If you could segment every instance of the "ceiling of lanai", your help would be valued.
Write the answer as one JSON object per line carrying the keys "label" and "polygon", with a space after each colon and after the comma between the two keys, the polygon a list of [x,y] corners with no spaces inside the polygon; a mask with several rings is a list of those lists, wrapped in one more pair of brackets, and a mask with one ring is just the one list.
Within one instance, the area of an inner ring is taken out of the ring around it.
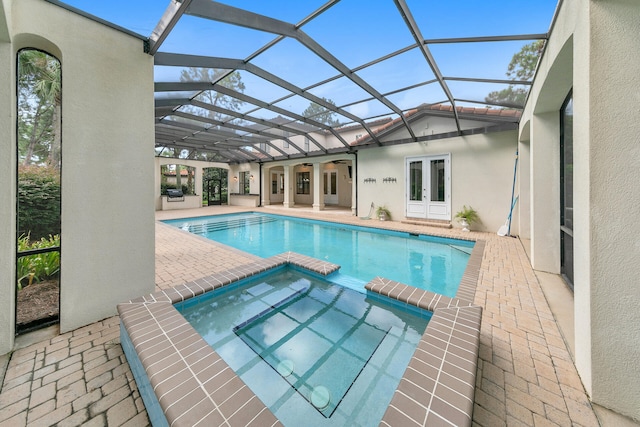
{"label": "ceiling of lanai", "polygon": [[[505,75],[511,58],[526,44],[547,38],[558,0],[515,2],[507,0],[371,0],[225,0],[220,2],[205,0],[160,1],[156,0],[122,1],[121,10],[117,1],[99,2],[86,0],[50,1],[65,7],[70,6],[147,37],[146,46],[155,59],[156,154],[183,149],[182,156],[197,158],[206,153],[209,159],[231,163],[278,160],[347,152],[372,146],[515,128],[523,105],[504,102],[489,103],[484,99],[489,93],[510,87],[528,90],[532,79],[513,80]],[[423,116],[448,117],[454,125],[445,135],[419,135],[410,124]],[[404,135],[402,142],[381,138],[381,130],[392,128]],[[358,140],[347,130],[359,127]]]}

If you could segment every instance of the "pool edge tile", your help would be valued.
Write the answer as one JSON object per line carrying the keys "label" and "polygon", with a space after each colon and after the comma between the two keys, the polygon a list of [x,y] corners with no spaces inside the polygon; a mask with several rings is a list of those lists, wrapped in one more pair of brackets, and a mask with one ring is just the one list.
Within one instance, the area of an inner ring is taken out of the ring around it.
{"label": "pool edge tile", "polygon": [[[227,370],[233,372],[223,360],[218,357],[217,363],[195,373],[189,369],[174,369],[179,366],[187,366],[185,352],[192,356],[198,350],[201,357],[218,356],[215,352],[201,337],[194,339],[191,334],[198,334],[169,302],[147,302],[145,303],[124,303],[117,306],[124,330],[130,336],[138,336],[142,325],[145,337],[156,330],[156,336],[152,339],[144,340],[137,347],[134,342],[133,349],[137,354],[144,370],[160,408],[170,425],[189,425],[195,418],[204,420],[227,419],[234,414],[220,413],[220,407],[225,401],[216,402],[203,385],[211,378],[212,372],[218,373]],[[277,424],[278,420],[265,405],[250,392],[249,400],[257,400],[251,406],[257,408],[255,416],[261,420],[269,420],[271,425]],[[177,394],[184,397],[195,396],[198,400],[197,406],[183,399],[179,402],[172,398]],[[248,390],[247,386],[233,373],[233,383],[243,385]],[[174,333],[165,334],[162,328],[169,324]],[[195,342],[201,343],[201,348],[192,348]],[[145,348],[151,349],[151,354],[145,355]],[[193,405],[184,411],[185,405]],[[174,350],[173,356],[167,353]],[[136,377],[137,382],[142,380]],[[164,342],[158,343],[158,339]]]}
{"label": "pool edge tile", "polygon": [[[461,306],[436,309],[430,322],[422,337],[420,345],[424,348],[440,349],[443,353],[442,360],[439,366],[435,367],[422,361],[430,357],[428,352],[422,353],[416,350],[401,380],[401,384],[395,392],[389,407],[385,413],[381,424],[392,425],[400,413],[413,420],[408,414],[423,410],[420,401],[436,402],[438,404],[429,404],[428,411],[429,416],[425,420],[425,425],[433,423],[436,418],[428,419],[436,416],[440,423],[449,423],[453,425],[471,426],[478,359],[480,332],[479,327],[482,309],[480,306]],[[450,350],[451,340],[458,330],[457,318],[465,313],[471,313],[478,319],[478,327],[475,335],[465,342],[471,347],[469,352],[464,357]],[[465,371],[466,381],[458,379],[458,384],[451,384],[448,379],[459,373],[461,368],[452,363],[451,359],[457,360],[462,357],[466,361],[466,365],[472,371]],[[405,381],[413,383],[418,381],[417,385],[422,395],[420,399],[406,399],[402,392],[402,388],[407,386]],[[434,333],[439,326],[448,325],[450,339],[442,340],[444,331],[438,328],[438,334]],[[451,396],[457,397],[452,400]]]}
{"label": "pool edge tile", "polygon": [[[215,289],[285,264],[291,264],[324,275],[337,270],[339,266],[292,252],[288,252],[199,279],[192,287],[184,284],[132,302],[117,305],[124,331],[133,337],[140,336],[142,351],[145,344],[157,346],[157,341],[146,337],[154,326],[176,350],[182,360],[201,352],[216,356],[220,361],[195,373],[189,370],[189,374],[198,380],[197,397],[204,396],[197,404],[209,406],[187,409],[195,417],[204,415],[209,420],[224,418],[232,425],[281,425],[275,416],[202,338],[191,340],[188,329],[179,323],[173,312],[192,328],[177,311],[170,301],[178,302],[194,297],[204,291],[202,280]],[[443,357],[439,366],[426,365],[419,358],[429,356],[416,350],[400,382],[418,382],[424,398],[431,396],[446,405],[436,411],[403,396],[400,384],[379,425],[395,425],[394,420],[407,417],[406,412],[426,412],[429,417],[437,416],[440,421],[459,422],[467,419],[461,415],[466,414],[470,423],[473,407],[482,308],[469,302],[468,295],[474,295],[478,275],[471,271],[465,281],[469,286],[463,298],[451,298],[380,277],[375,278],[365,286],[366,290],[394,300],[433,312],[433,328],[427,326],[420,343]],[[190,381],[188,377],[173,377],[164,364],[159,363],[146,374],[156,383],[168,388],[161,397],[171,390],[170,386]],[[182,404],[173,402],[168,408],[165,399],[159,404],[171,425],[187,425],[192,418],[181,415]],[[452,361],[464,360],[466,381],[462,385],[450,383]],[[232,407],[236,411],[232,414],[221,414],[220,407],[238,391],[249,398],[244,404],[236,402]],[[253,405],[259,402],[254,418],[247,422],[246,417],[233,418],[247,403]],[[438,396],[438,389],[448,392],[453,389],[461,398],[450,403]],[[226,399],[222,401],[213,401],[220,387],[218,380],[222,380]],[[173,332],[164,335],[162,326],[168,326]],[[212,371],[221,374],[217,381],[211,377]],[[203,342],[203,348],[194,347],[194,342]],[[229,395],[228,385],[237,390]],[[408,417],[417,425],[427,425]],[[475,256],[482,259],[482,249]],[[407,407],[409,401],[418,406]],[[134,351],[140,352],[134,343]]]}

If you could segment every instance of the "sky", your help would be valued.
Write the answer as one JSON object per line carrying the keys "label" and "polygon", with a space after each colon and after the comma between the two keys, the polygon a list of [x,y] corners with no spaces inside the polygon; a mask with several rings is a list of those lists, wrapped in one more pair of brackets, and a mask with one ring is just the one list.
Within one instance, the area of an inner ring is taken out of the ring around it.
{"label": "sky", "polygon": [[[360,67],[378,58],[416,43],[392,0],[342,0],[300,28],[350,69]],[[544,33],[548,31],[558,0],[405,0],[424,38],[431,39]],[[245,59],[274,39],[276,35],[184,15],[161,47],[159,51],[229,58]],[[451,77],[505,79],[505,72],[512,57],[527,41],[512,42],[431,44],[430,49],[443,75]],[[337,74],[336,70],[295,40],[285,39],[251,62],[303,89]],[[65,3],[144,36],[149,36],[169,4],[169,0],[66,0]],[[434,75],[418,48],[396,57],[358,71],[358,75],[366,80],[381,93],[388,93],[400,88],[433,79]],[[297,24],[324,4],[327,0],[222,0],[221,2],[293,24]],[[349,112],[367,115],[382,114],[389,109],[376,102],[353,104],[369,95],[345,77],[309,90],[315,95],[333,99],[338,106],[346,105]],[[437,87],[422,87],[405,93],[387,96],[403,110],[423,102],[438,102],[445,94]],[[242,76],[251,95],[270,102],[280,98],[282,89],[246,72]],[[451,81],[450,86],[456,97],[462,99],[483,99],[485,94],[504,86]],[[180,70],[175,67],[156,67],[155,81],[178,81]],[[280,105],[299,112],[309,101],[293,97]]]}

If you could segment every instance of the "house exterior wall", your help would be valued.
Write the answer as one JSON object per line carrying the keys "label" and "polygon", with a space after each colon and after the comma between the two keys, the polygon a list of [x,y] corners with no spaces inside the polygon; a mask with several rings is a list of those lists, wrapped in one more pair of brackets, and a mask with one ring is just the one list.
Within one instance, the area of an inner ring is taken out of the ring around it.
{"label": "house exterior wall", "polygon": [[[444,133],[457,131],[457,127],[454,120],[449,116],[442,116],[432,115],[434,116],[424,117],[414,120],[410,120],[412,129],[416,137],[420,137],[440,134]],[[380,138],[380,140],[386,142],[413,138],[405,127],[399,131],[391,133]],[[487,122],[460,119],[460,125],[461,129],[466,129],[483,128],[487,126]]]}
{"label": "house exterior wall", "polygon": [[[548,220],[539,212],[550,209],[541,202],[546,199],[540,193],[554,187],[551,203],[556,204],[555,193],[559,193],[558,175],[535,163],[546,154],[555,158],[559,149],[550,149],[558,140],[553,133],[563,99],[573,87],[574,113],[574,262],[575,361],[584,385],[594,402],[635,419],[640,419],[640,384],[637,379],[640,368],[640,288],[637,283],[640,272],[638,239],[640,224],[630,219],[640,204],[640,194],[637,190],[640,159],[640,132],[638,88],[640,84],[638,47],[640,43],[640,4],[635,0],[576,0],[563,2],[520,125],[531,122],[531,178],[532,256],[534,268],[541,268],[540,258],[548,243],[538,229],[548,227],[555,233],[560,212],[548,211]],[[559,242],[558,246],[548,261],[559,266]]]}
{"label": "house exterior wall", "polygon": [[520,132],[520,138],[518,146],[518,178],[517,187],[519,195],[518,221],[519,226],[517,230],[519,237],[525,245],[530,244],[531,236],[531,196],[530,192],[531,182],[531,157],[530,134],[530,122],[525,123]]}
{"label": "house exterior wall", "polygon": [[259,164],[253,163],[244,163],[236,165],[231,165],[229,168],[229,180],[228,184],[229,190],[229,194],[238,194],[240,186],[239,176],[240,172],[248,172],[255,177],[250,183],[250,193],[255,195],[260,193],[260,180],[259,178],[260,168]]}
{"label": "house exterior wall", "polygon": [[640,86],[640,4],[633,0],[611,0],[607,1],[591,1],[589,10],[590,36],[589,74],[586,78],[589,90],[589,163],[590,207],[587,220],[589,224],[591,244],[590,254],[580,258],[586,261],[591,275],[592,367],[593,399],[607,407],[611,407],[640,420],[640,384],[637,380],[640,372],[640,289],[638,282],[640,274],[638,237],[640,233],[640,223],[631,220],[640,205],[640,192],[637,188],[640,177],[640,97],[638,93]]}
{"label": "house exterior wall", "polygon": [[[16,261],[15,257],[16,215],[16,189],[14,184],[16,180],[16,130],[15,93],[15,58],[11,44],[6,36],[8,33],[7,20],[0,8],[0,148],[3,153],[0,157],[0,182],[6,183],[0,193],[0,218],[4,219],[0,223],[0,354],[4,354],[12,350],[15,327],[15,299]],[[5,6],[4,13],[9,12]],[[5,220],[14,217],[13,221]]]}
{"label": "house exterior wall", "polygon": [[[531,121],[531,136],[534,146],[530,158],[530,170],[534,171],[531,181],[531,205],[535,207],[531,212],[531,259],[532,265],[535,269],[556,274],[560,273],[560,175],[560,116],[558,107],[557,111],[536,114]],[[556,184],[550,186],[550,181]]]}
{"label": "house exterior wall", "polygon": [[[62,70],[62,204],[60,330],[64,332],[116,314],[115,305],[120,302],[154,289],[153,159],[149,156],[154,147],[153,106],[153,58],[143,52],[142,40],[93,21],[46,2],[29,0],[2,3],[11,8],[9,21],[11,44],[1,44],[0,91],[4,111],[11,111],[10,117],[2,116],[2,148],[4,153],[14,153],[2,159],[3,182],[15,183],[15,116],[16,106],[14,69],[16,52],[23,48],[39,48],[60,59]],[[11,219],[0,227],[0,240],[4,246],[2,264],[12,272],[15,264],[15,209],[6,207],[15,205],[14,183],[2,194],[3,218]],[[11,350],[14,332],[11,317],[15,316],[10,302],[15,296],[15,278],[3,270],[0,285],[7,301],[0,301],[0,353]],[[5,253],[11,254],[7,261],[4,257]]]}
{"label": "house exterior wall", "polygon": [[[358,182],[358,215],[366,215],[372,202],[377,206],[384,205],[389,209],[394,220],[403,220],[406,216],[406,180],[405,161],[407,157],[440,155],[450,153],[451,165],[451,220],[463,205],[471,206],[478,212],[481,222],[474,225],[474,229],[495,232],[505,223],[510,209],[517,135],[516,130],[486,134],[482,134],[430,141],[426,143],[412,143],[365,149],[358,152],[357,178]],[[382,182],[385,177],[396,178],[396,182]],[[514,215],[513,230],[517,227],[516,215]],[[368,178],[375,178],[375,183],[365,182]],[[453,221],[453,226],[460,227],[457,222]]]}

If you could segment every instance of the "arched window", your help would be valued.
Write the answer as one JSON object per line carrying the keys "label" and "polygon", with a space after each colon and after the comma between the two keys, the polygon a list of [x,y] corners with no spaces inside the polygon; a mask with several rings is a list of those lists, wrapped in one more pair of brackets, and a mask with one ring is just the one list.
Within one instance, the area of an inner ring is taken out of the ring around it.
{"label": "arched window", "polygon": [[59,318],[61,203],[61,107],[62,93],[61,66],[59,60],[45,52],[34,49],[23,49],[17,53],[17,142],[18,146],[17,215],[17,273],[16,332],[20,333],[58,322]]}

